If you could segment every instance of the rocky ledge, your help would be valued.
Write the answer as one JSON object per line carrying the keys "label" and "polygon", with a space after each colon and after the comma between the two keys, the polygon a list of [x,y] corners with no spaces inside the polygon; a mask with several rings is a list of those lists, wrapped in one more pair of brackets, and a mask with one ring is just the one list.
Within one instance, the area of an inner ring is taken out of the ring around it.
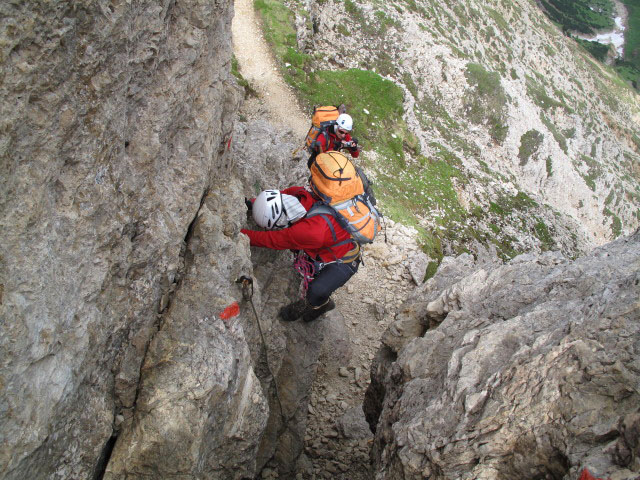
{"label": "rocky ledge", "polygon": [[640,470],[640,355],[640,231],[633,236],[613,242],[573,262],[558,254],[520,255],[504,266],[488,253],[475,259],[469,255],[444,260],[438,273],[408,300],[386,333],[372,370],[372,380],[365,402],[365,413],[376,434],[372,455],[378,479],[423,478],[441,479],[550,478],[577,479],[584,467],[601,478],[636,479]]}

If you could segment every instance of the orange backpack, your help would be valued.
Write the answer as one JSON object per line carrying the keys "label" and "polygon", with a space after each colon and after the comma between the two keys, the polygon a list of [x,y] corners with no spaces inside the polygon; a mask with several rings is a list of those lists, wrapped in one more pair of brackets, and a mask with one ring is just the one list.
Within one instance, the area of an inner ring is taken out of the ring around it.
{"label": "orange backpack", "polygon": [[310,183],[312,190],[323,200],[314,205],[307,213],[307,217],[318,215],[332,215],[342,227],[350,233],[353,240],[359,245],[366,243],[372,243],[380,227],[380,214],[375,206],[375,200],[370,192],[368,179],[348,158],[338,151],[330,151],[316,156],[310,167],[311,174]]}
{"label": "orange backpack", "polygon": [[311,153],[313,150],[314,145],[319,134],[325,132],[329,126],[334,125],[338,117],[341,112],[341,108],[334,106],[314,106],[314,109],[312,117],[312,124],[305,139],[305,148]]}

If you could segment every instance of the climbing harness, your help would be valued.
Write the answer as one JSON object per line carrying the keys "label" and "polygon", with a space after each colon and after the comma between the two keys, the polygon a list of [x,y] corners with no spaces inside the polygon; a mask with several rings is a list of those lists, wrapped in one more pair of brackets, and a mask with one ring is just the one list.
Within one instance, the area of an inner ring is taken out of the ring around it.
{"label": "climbing harness", "polygon": [[299,251],[295,259],[293,265],[296,271],[302,275],[302,280],[300,289],[301,291],[301,298],[305,298],[308,290],[309,284],[313,279],[316,272],[316,268],[314,263],[308,256],[304,251]]}
{"label": "climbing harness", "polygon": [[261,327],[261,323],[253,301],[253,278],[243,275],[237,279],[235,283],[241,284],[243,296],[243,299],[249,301],[255,316],[264,349],[267,369],[273,381],[276,397],[284,424],[288,424],[288,420],[284,413],[277,385],[277,380],[273,373],[270,366],[267,346],[263,332]]}

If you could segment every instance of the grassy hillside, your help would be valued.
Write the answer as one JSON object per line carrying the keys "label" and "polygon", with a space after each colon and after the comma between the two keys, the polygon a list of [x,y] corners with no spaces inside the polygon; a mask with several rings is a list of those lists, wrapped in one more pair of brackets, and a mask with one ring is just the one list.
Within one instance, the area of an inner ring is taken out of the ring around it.
{"label": "grassy hillside", "polygon": [[635,87],[640,90],[640,0],[624,0],[623,2],[627,8],[628,12],[628,25],[625,34],[625,40],[624,61],[618,63],[618,69],[623,77],[627,79],[635,82]]}
{"label": "grassy hillside", "polygon": [[[613,2],[609,0],[541,0],[540,4],[548,17],[562,27],[563,31],[573,31],[591,35],[599,31],[612,29],[614,25],[614,17]],[[640,89],[640,0],[621,0],[628,12],[628,22],[624,33],[625,39],[624,58],[616,60],[614,67],[617,73],[626,81],[630,82],[636,89]],[[602,44],[578,39],[578,43],[586,49],[600,62],[606,62],[610,46]]]}
{"label": "grassy hillside", "polygon": [[613,2],[610,0],[540,0],[540,3],[549,17],[565,29],[587,34],[593,34],[598,30],[610,29],[614,26],[613,17]]}
{"label": "grassy hillside", "polygon": [[627,8],[629,16],[628,19],[628,27],[625,33],[625,40],[626,44],[625,53],[625,60],[633,63],[636,67],[640,67],[640,0],[624,0],[623,2]]}
{"label": "grassy hillside", "polygon": [[[539,41],[535,36],[519,39],[514,27],[522,24],[522,13],[507,0],[498,5],[456,3],[450,6],[436,1],[380,3],[318,1],[312,4],[322,9],[323,17],[336,20],[329,30],[313,35],[313,45],[299,39],[294,24],[306,20],[308,33],[318,28],[307,7],[296,1],[258,0],[254,3],[263,20],[263,29],[287,82],[293,86],[310,116],[312,105],[345,103],[355,120],[354,135],[365,149],[359,160],[374,179],[376,193],[387,216],[419,229],[425,251],[437,260],[446,254],[473,250],[475,244],[492,245],[504,259],[534,249],[546,250],[560,248],[569,253],[578,251],[576,235],[566,227],[561,213],[535,201],[518,186],[519,179],[502,164],[487,164],[485,146],[507,161],[510,154],[519,166],[543,176],[541,182],[558,183],[554,178],[566,169],[566,161],[557,155],[569,156],[593,199],[602,195],[604,179],[610,168],[600,164],[603,150],[611,145],[601,138],[577,151],[574,143],[606,134],[590,103],[601,100],[605,107],[620,111],[627,87],[619,81],[613,88],[596,63],[580,59],[579,67],[592,71],[598,92],[587,90],[585,76],[580,79],[563,68],[561,72],[549,70],[565,60],[557,56],[556,45],[563,37],[559,32],[534,18],[532,23],[542,36],[549,34],[542,47],[529,43]],[[403,65],[400,59],[408,47],[401,40],[406,28],[417,28],[424,37],[421,46],[432,45],[426,66],[416,66],[424,57],[417,56]],[[621,184],[607,205],[603,224],[611,223],[614,233],[619,234],[624,226],[614,211],[626,195],[633,203],[636,193]],[[532,61],[536,71],[522,62],[531,51],[548,56],[549,62]],[[620,160],[633,163],[636,158],[625,153]],[[581,114],[585,119],[576,130],[574,122]],[[523,119],[522,104],[531,110]],[[426,76],[431,70],[437,72],[433,78]],[[629,125],[629,136],[634,136],[633,126]],[[523,128],[519,123],[525,121],[531,123]]]}

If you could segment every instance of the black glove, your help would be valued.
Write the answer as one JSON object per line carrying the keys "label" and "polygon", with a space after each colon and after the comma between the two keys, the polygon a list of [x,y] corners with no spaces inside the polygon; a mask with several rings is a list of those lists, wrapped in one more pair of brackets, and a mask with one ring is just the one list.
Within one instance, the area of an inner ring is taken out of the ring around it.
{"label": "black glove", "polygon": [[245,204],[247,208],[248,212],[252,212],[253,204],[250,200],[245,197]]}

